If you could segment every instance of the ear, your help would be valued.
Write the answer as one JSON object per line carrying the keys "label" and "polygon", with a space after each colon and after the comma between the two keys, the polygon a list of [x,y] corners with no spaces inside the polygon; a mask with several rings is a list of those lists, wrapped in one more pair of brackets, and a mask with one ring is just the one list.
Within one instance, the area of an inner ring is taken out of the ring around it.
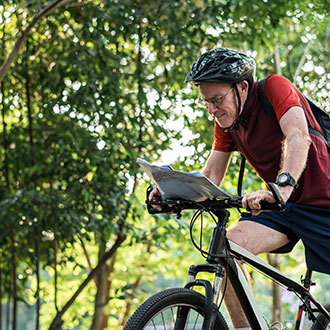
{"label": "ear", "polygon": [[238,86],[239,91],[242,93],[247,93],[249,86],[248,82],[245,80],[244,80],[237,84]]}

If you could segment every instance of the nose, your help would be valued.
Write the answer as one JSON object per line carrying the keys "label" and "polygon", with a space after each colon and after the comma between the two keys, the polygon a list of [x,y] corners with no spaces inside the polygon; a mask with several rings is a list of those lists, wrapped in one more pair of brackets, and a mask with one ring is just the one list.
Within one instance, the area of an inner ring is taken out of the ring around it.
{"label": "nose", "polygon": [[213,116],[216,111],[217,111],[217,107],[211,102],[209,102],[207,106],[207,110],[210,115]]}

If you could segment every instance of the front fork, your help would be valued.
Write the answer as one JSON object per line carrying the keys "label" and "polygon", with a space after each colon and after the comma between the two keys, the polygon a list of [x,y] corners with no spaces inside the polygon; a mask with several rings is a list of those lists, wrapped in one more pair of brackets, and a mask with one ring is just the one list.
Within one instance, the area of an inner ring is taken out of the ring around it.
{"label": "front fork", "polygon": [[[205,307],[204,309],[205,313],[202,330],[209,330],[213,329],[217,309],[220,301],[221,291],[221,285],[225,272],[225,267],[218,265],[221,257],[225,256],[227,251],[226,246],[226,240],[224,239],[225,223],[228,222],[229,217],[229,213],[227,210],[219,209],[215,214],[222,221],[219,221],[214,229],[208,252],[207,264],[193,265],[189,268],[189,272],[187,282],[184,288],[191,288],[195,286],[203,286],[205,289]],[[178,308],[176,323],[175,324],[174,330],[183,330],[186,323],[189,308],[185,307]],[[209,281],[200,279],[196,279],[196,275],[200,272],[216,273],[214,278],[213,287]]]}
{"label": "front fork", "polygon": [[[208,330],[213,329],[216,313],[220,299],[221,293],[221,283],[225,272],[224,267],[214,264],[202,264],[200,265],[192,265],[189,269],[189,273],[187,281],[185,288],[191,288],[195,286],[203,286],[205,290],[205,315],[202,330]],[[189,308],[184,307],[180,307],[177,313],[177,317],[175,325],[174,330],[183,330],[186,323]],[[200,279],[196,279],[196,277],[199,272],[215,273],[215,279],[214,277],[213,288],[209,281]]]}

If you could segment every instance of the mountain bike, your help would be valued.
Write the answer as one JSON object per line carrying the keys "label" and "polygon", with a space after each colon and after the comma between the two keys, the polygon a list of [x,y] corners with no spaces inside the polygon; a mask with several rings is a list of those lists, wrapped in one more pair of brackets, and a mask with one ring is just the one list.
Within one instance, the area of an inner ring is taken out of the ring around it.
{"label": "mountain bike", "polygon": [[[226,226],[229,221],[230,212],[226,209],[235,208],[241,208],[241,198],[237,197],[228,198],[221,200],[208,200],[200,202],[183,200],[167,200],[153,203],[148,200],[149,189],[146,201],[149,213],[160,213],[151,206],[156,204],[162,206],[162,212],[171,212],[180,217],[183,210],[196,210],[190,224],[190,234],[193,244],[206,256],[206,263],[190,266],[186,285],[182,288],[173,288],[157,293],[145,301],[130,318],[123,330],[189,330],[208,330],[212,329],[219,330],[229,329],[226,321],[219,309],[223,301],[227,283],[227,279],[229,279],[238,298],[252,329],[256,330],[283,329],[283,325],[278,323],[270,325],[262,315],[249,286],[237,261],[241,260],[263,273],[269,278],[275,281],[294,293],[301,301],[297,314],[295,330],[303,330],[304,318],[308,317],[312,323],[312,330],[330,329],[330,302],[324,307],[309,293],[312,285],[312,271],[307,270],[306,275],[301,284],[294,281],[276,269],[226,237]],[[199,217],[205,213],[209,214],[213,220],[215,224],[208,251],[203,251],[194,240],[192,233],[194,225]],[[262,210],[282,211],[285,207],[274,184],[268,183],[270,188],[276,200],[275,204],[261,202]],[[214,274],[213,284],[205,279],[195,279],[198,273],[209,273]],[[206,295],[203,295],[193,289],[198,286],[203,287]]]}

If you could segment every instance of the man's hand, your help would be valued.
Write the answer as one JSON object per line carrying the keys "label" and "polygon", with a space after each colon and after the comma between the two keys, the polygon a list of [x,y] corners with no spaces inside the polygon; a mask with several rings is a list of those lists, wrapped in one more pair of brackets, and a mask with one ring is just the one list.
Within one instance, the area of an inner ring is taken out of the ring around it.
{"label": "man's hand", "polygon": [[[151,192],[149,196],[149,201],[160,201],[161,199],[161,195],[156,185],[154,187],[153,185],[153,190]],[[152,205],[153,208],[160,212],[162,211],[162,207],[159,205]]]}
{"label": "man's hand", "polygon": [[[249,207],[252,211],[252,215],[257,215],[262,212],[263,211],[257,211],[261,209],[260,201],[261,202],[262,201],[270,203],[275,203],[277,202],[272,192],[267,190],[261,190],[245,195],[242,200],[242,207],[246,208]],[[293,187],[289,186],[281,187],[276,185],[278,192],[281,196],[281,202],[286,203],[290,196],[293,190]]]}
{"label": "man's hand", "polygon": [[253,211],[252,212],[253,215],[257,215],[263,211],[257,211],[261,209],[260,201],[264,201],[270,203],[276,203],[276,201],[271,191],[265,190],[260,190],[255,192],[245,195],[242,200],[242,207],[245,208],[249,208]]}

